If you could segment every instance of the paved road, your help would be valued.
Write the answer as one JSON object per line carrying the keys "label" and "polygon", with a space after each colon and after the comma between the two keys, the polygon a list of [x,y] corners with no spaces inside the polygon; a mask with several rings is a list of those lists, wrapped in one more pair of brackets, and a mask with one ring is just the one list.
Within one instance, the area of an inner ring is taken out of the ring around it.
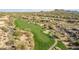
{"label": "paved road", "polygon": [[58,47],[54,47],[58,50],[62,50],[62,49]]}

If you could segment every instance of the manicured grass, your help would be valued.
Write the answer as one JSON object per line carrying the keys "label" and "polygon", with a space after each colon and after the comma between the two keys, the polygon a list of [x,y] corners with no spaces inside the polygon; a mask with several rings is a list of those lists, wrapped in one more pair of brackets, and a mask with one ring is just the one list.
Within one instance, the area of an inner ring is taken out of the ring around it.
{"label": "manicured grass", "polygon": [[34,34],[35,48],[33,49],[40,50],[45,50],[49,49],[49,48],[53,43],[54,45],[54,38],[53,40],[50,36],[43,33],[43,29],[38,25],[32,23],[28,23],[28,22],[22,19],[17,19],[16,17],[15,23],[16,27],[24,30],[28,30],[32,32]]}
{"label": "manicured grass", "polygon": [[62,49],[63,50],[67,50],[67,49],[64,44],[60,41],[59,40],[56,46]]}

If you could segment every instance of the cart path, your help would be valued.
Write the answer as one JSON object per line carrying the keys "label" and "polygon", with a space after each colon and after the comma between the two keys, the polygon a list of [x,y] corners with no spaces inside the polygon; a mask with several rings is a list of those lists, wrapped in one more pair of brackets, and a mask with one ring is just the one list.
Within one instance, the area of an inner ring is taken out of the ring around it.
{"label": "cart path", "polygon": [[47,50],[52,50],[52,48],[54,48],[57,44],[58,43],[57,39],[55,39],[55,43]]}

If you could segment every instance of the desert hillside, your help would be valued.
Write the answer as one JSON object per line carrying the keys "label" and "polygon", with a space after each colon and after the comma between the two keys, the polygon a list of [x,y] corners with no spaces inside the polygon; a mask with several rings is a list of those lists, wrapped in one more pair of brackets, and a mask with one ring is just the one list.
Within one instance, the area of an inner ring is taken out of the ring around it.
{"label": "desert hillside", "polygon": [[79,12],[75,11],[64,10],[60,9],[60,10],[57,9],[53,11],[48,11],[32,12],[0,12],[0,49],[3,50],[1,49],[8,50],[63,50],[72,49],[70,50],[75,49],[79,49]]}

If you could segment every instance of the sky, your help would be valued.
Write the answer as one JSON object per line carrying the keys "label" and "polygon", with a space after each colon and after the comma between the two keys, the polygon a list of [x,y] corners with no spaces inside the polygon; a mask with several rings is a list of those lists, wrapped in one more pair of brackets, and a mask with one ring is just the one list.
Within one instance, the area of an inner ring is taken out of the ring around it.
{"label": "sky", "polygon": [[[51,11],[55,9],[0,9],[0,12],[33,12],[46,11]],[[79,11],[79,9],[64,9],[66,10],[75,11]]]}
{"label": "sky", "polygon": [[34,12],[45,11],[50,11],[54,9],[0,9],[0,12]]}

